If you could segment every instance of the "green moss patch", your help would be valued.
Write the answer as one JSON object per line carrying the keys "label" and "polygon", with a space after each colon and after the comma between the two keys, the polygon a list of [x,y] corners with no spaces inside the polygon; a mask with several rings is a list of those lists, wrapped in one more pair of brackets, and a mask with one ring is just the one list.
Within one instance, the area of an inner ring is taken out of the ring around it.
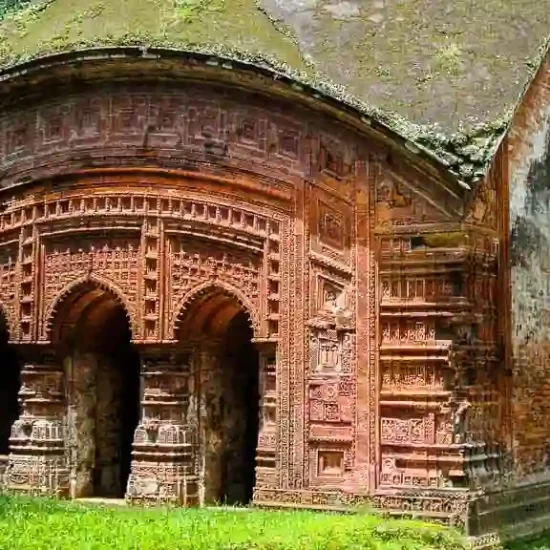
{"label": "green moss patch", "polygon": [[2,41],[0,52],[0,65],[6,66],[41,55],[93,46],[139,44],[159,45],[184,49],[193,44],[196,49],[222,45],[228,50],[235,49],[273,57],[298,69],[305,67],[299,48],[293,38],[277,29],[263,12],[257,9],[253,0],[119,0],[112,2],[105,0],[43,0],[34,2],[25,8],[12,12],[0,25],[0,37]]}

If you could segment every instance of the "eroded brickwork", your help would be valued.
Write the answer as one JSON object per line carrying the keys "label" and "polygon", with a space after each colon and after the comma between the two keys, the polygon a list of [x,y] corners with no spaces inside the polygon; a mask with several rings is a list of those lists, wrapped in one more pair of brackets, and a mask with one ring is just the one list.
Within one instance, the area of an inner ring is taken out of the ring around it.
{"label": "eroded brickwork", "polygon": [[511,319],[513,387],[512,399],[514,475],[523,480],[548,480],[550,475],[550,429],[546,420],[549,414],[550,376],[550,336],[549,332],[550,294],[550,212],[548,202],[550,191],[550,63],[546,62],[517,115],[509,138],[510,172],[510,249],[512,300],[512,315]]}

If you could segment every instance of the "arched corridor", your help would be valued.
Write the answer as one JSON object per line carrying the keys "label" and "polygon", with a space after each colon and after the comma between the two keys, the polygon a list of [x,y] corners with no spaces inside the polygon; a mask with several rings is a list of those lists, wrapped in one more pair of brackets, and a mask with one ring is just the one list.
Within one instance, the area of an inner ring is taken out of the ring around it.
{"label": "arched corridor", "polygon": [[180,333],[180,342],[193,347],[195,378],[198,382],[197,402],[196,409],[201,439],[203,503],[248,504],[252,499],[255,482],[256,453],[258,442],[259,418],[259,362],[258,353],[253,342],[253,333],[248,313],[235,297],[217,288],[212,288],[190,305],[182,321]]}
{"label": "arched corridor", "polygon": [[131,345],[131,334],[126,311],[113,294],[94,285],[84,285],[72,292],[59,307],[53,326],[56,344],[66,373],[68,404],[67,412],[70,435],[68,449],[72,472],[71,493],[73,497],[83,497],[96,496],[118,498],[125,496],[128,477],[130,472],[133,435],[139,419],[139,390],[140,363],[138,354]]}

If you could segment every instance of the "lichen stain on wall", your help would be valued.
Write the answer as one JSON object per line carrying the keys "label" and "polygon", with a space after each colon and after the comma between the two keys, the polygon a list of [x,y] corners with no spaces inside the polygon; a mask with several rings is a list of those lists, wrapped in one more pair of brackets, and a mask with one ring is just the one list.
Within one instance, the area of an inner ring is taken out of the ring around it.
{"label": "lichen stain on wall", "polygon": [[524,166],[518,166],[512,177],[510,197],[511,235],[511,256],[512,268],[514,332],[513,337],[515,342],[527,343],[532,340],[539,341],[550,337],[550,153],[550,105],[547,117],[540,131],[534,138],[532,144],[532,156],[526,158]]}
{"label": "lichen stain on wall", "polygon": [[516,126],[511,132],[510,177],[510,252],[511,274],[511,323],[513,387],[512,407],[514,470],[516,477],[526,481],[536,481],[550,476],[550,188],[550,95],[548,88],[544,82],[535,82],[521,113],[517,115]]}

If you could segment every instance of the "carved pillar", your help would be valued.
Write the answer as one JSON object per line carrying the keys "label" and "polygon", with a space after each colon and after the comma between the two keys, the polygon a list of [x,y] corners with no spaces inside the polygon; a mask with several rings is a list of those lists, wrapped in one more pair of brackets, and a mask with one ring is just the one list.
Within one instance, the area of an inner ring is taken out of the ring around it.
{"label": "carved pillar", "polygon": [[185,355],[177,356],[169,350],[142,350],[142,402],[141,419],[134,436],[132,468],[128,483],[127,498],[132,503],[163,503],[187,506],[197,505],[198,500],[197,481],[193,459],[193,442],[187,422],[187,412],[189,400],[189,361]]}
{"label": "carved pillar", "polygon": [[21,413],[11,430],[9,463],[5,475],[5,484],[8,490],[33,494],[47,494],[59,496],[67,496],[69,488],[69,473],[65,451],[65,439],[64,416],[65,412],[64,393],[64,372],[49,350],[33,350],[22,353],[24,360],[21,372],[21,385],[19,395]]}
{"label": "carved pillar", "polygon": [[276,344],[272,342],[258,343],[260,369],[259,378],[260,407],[259,414],[259,426],[256,456],[256,488],[277,488],[279,484],[276,453],[277,445],[277,390],[276,367],[277,363],[276,350]]}

